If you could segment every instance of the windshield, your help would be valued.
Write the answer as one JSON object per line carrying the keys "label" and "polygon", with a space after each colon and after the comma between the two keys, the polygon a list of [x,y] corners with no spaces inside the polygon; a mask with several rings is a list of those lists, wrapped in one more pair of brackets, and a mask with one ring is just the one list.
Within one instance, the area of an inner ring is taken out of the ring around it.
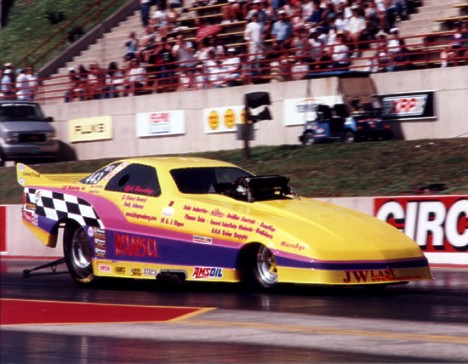
{"label": "windshield", "polygon": [[224,190],[226,185],[230,185],[237,181],[241,177],[248,177],[253,175],[239,168],[231,167],[204,167],[202,168],[193,168],[175,169],[170,172],[180,192],[188,194],[197,194],[220,193]]}
{"label": "windshield", "polygon": [[5,121],[22,121],[26,120],[31,121],[44,121],[45,117],[41,110],[37,105],[33,104],[7,103],[3,104],[0,104],[0,120]]}

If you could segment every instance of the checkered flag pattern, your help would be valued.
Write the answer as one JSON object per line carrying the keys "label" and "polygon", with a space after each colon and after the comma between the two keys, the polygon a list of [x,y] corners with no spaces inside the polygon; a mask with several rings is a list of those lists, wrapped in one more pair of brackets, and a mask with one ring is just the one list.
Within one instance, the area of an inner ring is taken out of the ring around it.
{"label": "checkered flag pattern", "polygon": [[82,226],[90,226],[103,228],[103,224],[92,206],[86,201],[78,197],[67,194],[45,190],[40,190],[29,188],[25,188],[25,192],[27,196],[27,202],[36,205],[36,213],[41,216],[57,221],[64,218],[69,218],[75,220]]}

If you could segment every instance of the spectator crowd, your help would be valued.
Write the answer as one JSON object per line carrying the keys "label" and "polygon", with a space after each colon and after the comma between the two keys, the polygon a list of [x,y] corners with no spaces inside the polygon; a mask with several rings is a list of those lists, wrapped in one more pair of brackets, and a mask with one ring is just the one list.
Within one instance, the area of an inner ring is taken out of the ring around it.
{"label": "spectator crowd", "polygon": [[[267,81],[279,81],[301,79],[312,72],[345,71],[355,69],[357,60],[367,50],[367,56],[359,64],[359,71],[386,72],[409,69],[411,65],[411,53],[399,33],[398,22],[407,19],[411,11],[412,0],[221,0],[192,0],[191,4],[184,4],[179,0],[141,0],[141,30],[132,31],[122,46],[122,60],[111,62],[105,69],[97,62],[68,68],[68,80],[64,97],[65,102],[133,95],[151,92],[215,88]],[[3,98],[33,99],[38,83],[32,67],[15,71],[6,64],[1,73],[1,92]],[[181,22],[185,6],[193,8],[210,5],[219,6],[222,17],[219,25],[207,25],[197,18],[193,18],[198,29],[206,30],[203,36],[192,37],[185,34]],[[455,64],[460,60],[466,61],[468,36],[467,21],[456,25],[448,47],[441,54],[442,66]],[[217,33],[224,27],[234,23],[245,24],[241,34],[244,42],[235,46],[226,46]]]}

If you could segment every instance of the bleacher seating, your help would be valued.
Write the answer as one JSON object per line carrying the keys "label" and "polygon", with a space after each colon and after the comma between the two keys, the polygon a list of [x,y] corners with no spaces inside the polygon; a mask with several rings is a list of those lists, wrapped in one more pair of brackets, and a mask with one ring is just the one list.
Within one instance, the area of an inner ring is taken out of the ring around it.
{"label": "bleacher seating", "polygon": [[[405,38],[411,57],[413,67],[429,67],[440,66],[442,61],[441,55],[446,49],[452,32],[446,30],[454,21],[467,20],[468,3],[460,3],[460,0],[445,0],[442,5],[439,0],[425,0],[410,17],[408,20],[400,21],[397,25],[400,30],[400,35]],[[140,21],[140,14],[137,12],[112,31],[90,47],[80,55],[58,70],[57,74],[44,82],[48,90],[48,97],[61,99],[66,78],[67,69],[82,64],[86,65],[92,62],[98,62],[102,67],[106,67],[109,63],[115,61],[121,64],[122,57],[125,52],[124,44],[130,32],[135,30],[140,37],[144,32]],[[184,35],[186,40],[195,41],[199,24],[207,25],[214,24],[222,26],[218,36],[226,47],[234,47],[245,50],[244,31],[247,22],[241,21],[230,23],[221,23],[223,2],[204,6],[190,7],[182,9],[176,31]],[[370,48],[364,51],[361,57],[353,59],[352,69],[358,70],[366,69],[375,50],[374,43],[370,43]],[[287,78],[278,76],[277,71],[274,78],[271,74],[262,75],[260,82]],[[169,38],[170,42],[174,41],[175,33],[170,33]],[[417,2],[413,0],[410,4],[414,7]],[[56,95],[49,91],[57,89]]]}

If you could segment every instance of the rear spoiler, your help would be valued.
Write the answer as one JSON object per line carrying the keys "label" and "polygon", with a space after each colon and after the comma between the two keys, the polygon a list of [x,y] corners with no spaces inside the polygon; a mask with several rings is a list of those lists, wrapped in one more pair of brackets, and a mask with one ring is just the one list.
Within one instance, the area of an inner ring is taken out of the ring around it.
{"label": "rear spoiler", "polygon": [[17,180],[20,185],[24,187],[29,186],[61,186],[65,184],[72,184],[79,183],[80,180],[89,175],[89,173],[43,173],[43,174],[24,164],[19,163],[17,166]]}
{"label": "rear spoiler", "polygon": [[17,181],[20,185],[24,187],[28,185],[38,184],[37,183],[41,178],[41,174],[37,171],[30,167],[24,164],[20,163],[18,163],[16,168],[17,172]]}

